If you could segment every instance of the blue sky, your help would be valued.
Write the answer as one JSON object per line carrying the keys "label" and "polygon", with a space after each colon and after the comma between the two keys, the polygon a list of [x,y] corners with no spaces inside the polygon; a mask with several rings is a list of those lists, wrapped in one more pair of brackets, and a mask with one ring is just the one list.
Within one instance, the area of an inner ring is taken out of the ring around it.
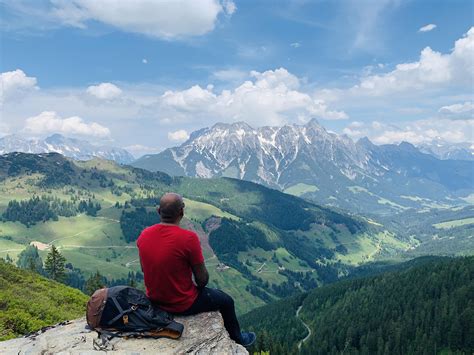
{"label": "blue sky", "polygon": [[125,147],[138,155],[178,144],[193,130],[219,122],[248,121],[252,126],[303,123],[315,116],[326,128],[356,138],[366,135],[378,144],[406,140],[419,144],[438,138],[455,143],[473,141],[473,87],[474,25],[472,1],[359,0],[333,1],[220,1],[216,0],[170,1],[81,0],[17,1],[0,0],[2,19],[1,47],[2,97],[0,133],[39,137],[56,132]]}

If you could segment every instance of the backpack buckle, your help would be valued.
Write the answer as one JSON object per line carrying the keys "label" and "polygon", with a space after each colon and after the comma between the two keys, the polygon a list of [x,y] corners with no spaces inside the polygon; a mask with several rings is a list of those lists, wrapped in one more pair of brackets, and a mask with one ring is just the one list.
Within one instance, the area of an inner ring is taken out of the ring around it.
{"label": "backpack buckle", "polygon": [[131,308],[131,310],[135,311],[138,307],[138,305],[132,305]]}
{"label": "backpack buckle", "polygon": [[129,315],[125,315],[121,318],[123,318],[123,322],[125,325],[128,324],[129,321],[128,316]]}

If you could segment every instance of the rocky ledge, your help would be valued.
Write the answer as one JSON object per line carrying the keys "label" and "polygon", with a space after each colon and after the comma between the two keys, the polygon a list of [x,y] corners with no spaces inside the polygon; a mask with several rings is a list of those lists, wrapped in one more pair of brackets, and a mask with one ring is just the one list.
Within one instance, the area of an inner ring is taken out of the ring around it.
{"label": "rocky ledge", "polygon": [[247,350],[230,339],[228,334],[224,327],[221,315],[217,312],[210,312],[188,317],[176,317],[175,320],[185,325],[185,329],[181,338],[177,340],[167,339],[151,339],[147,338],[135,339],[114,338],[104,344],[98,338],[96,332],[86,329],[86,323],[84,318],[62,323],[21,338],[0,342],[0,354],[98,354],[102,353],[131,354],[137,355],[142,354],[248,354]]}

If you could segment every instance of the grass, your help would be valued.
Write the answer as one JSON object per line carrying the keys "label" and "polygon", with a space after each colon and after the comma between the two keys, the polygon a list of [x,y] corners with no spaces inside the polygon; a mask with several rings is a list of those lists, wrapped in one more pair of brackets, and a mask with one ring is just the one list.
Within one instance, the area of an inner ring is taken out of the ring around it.
{"label": "grass", "polygon": [[292,186],[284,190],[284,192],[293,195],[297,196],[301,196],[306,193],[319,191],[318,187],[314,185],[310,185],[302,183],[298,183],[298,184]]}
{"label": "grass", "polygon": [[469,195],[462,198],[460,198],[470,204],[474,204],[474,193],[470,194]]}
{"label": "grass", "polygon": [[[77,248],[73,249],[64,248],[59,250],[65,257],[67,261],[71,263],[76,267],[80,268],[86,275],[94,274],[98,269],[101,274],[105,276],[109,279],[120,278],[126,278],[130,271],[139,271],[140,269],[139,263],[133,263],[130,267],[126,267],[124,263],[138,259],[138,253],[135,249],[135,256],[123,257],[123,256],[109,262],[99,257],[90,255],[84,252],[86,250],[84,249]],[[39,252],[44,261],[46,257],[46,252]]]}
{"label": "grass", "polygon": [[365,188],[360,186],[351,186],[347,187],[350,192],[355,193],[355,194],[364,192],[365,193],[372,195],[375,195],[369,191]]}
{"label": "grass", "polygon": [[400,210],[405,210],[409,209],[409,208],[396,203],[387,199],[383,198],[379,198],[377,201],[377,203],[384,205],[389,205]]}
{"label": "grass", "polygon": [[210,276],[210,287],[215,287],[224,290],[234,298],[236,307],[237,314],[243,314],[255,308],[265,304],[261,299],[247,292],[245,288],[250,282],[246,279],[237,271],[233,269],[229,269],[222,271],[217,271],[215,266],[209,266],[208,268]]}
{"label": "grass", "polygon": [[433,224],[434,227],[438,229],[448,229],[462,226],[472,224],[474,224],[474,217],[469,217],[469,218],[447,221],[439,223]]}
{"label": "grass", "polygon": [[85,307],[88,297],[77,290],[47,279],[29,271],[19,269],[0,260],[0,298],[1,302],[0,317],[0,341],[9,339],[63,321],[77,318],[85,314]]}
{"label": "grass", "polygon": [[224,211],[210,204],[197,201],[185,198],[184,201],[186,206],[185,209],[185,213],[187,217],[197,220],[202,222],[213,216],[227,218],[234,220],[240,220],[240,218],[234,215]]}

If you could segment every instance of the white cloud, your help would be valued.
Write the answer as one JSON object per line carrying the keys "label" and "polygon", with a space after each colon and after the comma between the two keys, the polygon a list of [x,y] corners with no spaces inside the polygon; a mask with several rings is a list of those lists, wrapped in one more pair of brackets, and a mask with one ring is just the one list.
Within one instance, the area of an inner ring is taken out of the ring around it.
{"label": "white cloud", "polygon": [[235,4],[232,0],[223,0],[222,3],[222,5],[226,14],[228,15],[232,15],[237,9],[236,5]]}
{"label": "white cloud", "polygon": [[158,109],[163,123],[172,122],[169,117],[186,122],[198,120],[238,121],[243,120],[256,126],[269,125],[276,125],[298,120],[303,123],[313,117],[334,120],[347,118],[347,114],[341,111],[331,111],[323,100],[317,99],[300,90],[300,80],[283,68],[262,72],[252,71],[250,75],[252,79],[246,81],[232,90],[224,90],[219,94],[213,92],[211,87],[205,89],[197,85],[183,91],[167,91],[161,97],[158,104]]}
{"label": "white cloud", "polygon": [[345,128],[342,132],[355,139],[366,136],[377,144],[399,143],[403,141],[409,142],[415,145],[432,141],[436,139],[440,139],[451,143],[474,142],[473,132],[474,132],[474,120],[459,120],[453,121],[449,119],[441,118],[431,118],[429,119],[417,120],[404,123],[397,125],[389,124],[378,121],[373,121],[369,123],[353,122]]}
{"label": "white cloud", "polygon": [[413,95],[413,90],[430,90],[453,85],[457,86],[462,85],[468,85],[471,89],[474,78],[474,66],[472,61],[474,56],[474,27],[472,27],[464,36],[456,41],[453,49],[450,54],[445,54],[435,51],[428,47],[422,50],[418,61],[398,64],[394,70],[385,74],[369,75],[362,78],[359,84],[351,88],[348,92],[342,90],[336,91],[337,96],[354,95],[358,96],[362,95],[377,96],[389,95],[395,92]]}
{"label": "white cloud", "polygon": [[353,38],[352,49],[368,51],[369,52],[377,52],[378,49],[383,46],[382,36],[383,38],[384,19],[385,15],[393,8],[399,6],[400,0],[350,0],[344,2],[344,8],[345,14],[344,25],[339,27],[347,29],[347,35]]}
{"label": "white cloud", "polygon": [[51,14],[64,24],[81,28],[86,28],[89,21],[98,21],[115,27],[123,31],[138,33],[165,39],[171,39],[186,36],[193,36],[202,35],[213,30],[219,14],[223,12],[231,16],[236,10],[236,6],[232,1],[226,0],[222,4],[217,0],[167,0],[161,1],[139,0],[130,1],[114,0],[52,0],[54,7]]}
{"label": "white cloud", "polygon": [[143,58],[142,61],[143,64],[147,64],[148,62],[149,61],[145,58]]}
{"label": "white cloud", "polygon": [[291,43],[290,46],[294,48],[298,48],[301,47],[301,43],[299,42],[293,42],[295,43]]}
{"label": "white cloud", "polygon": [[452,118],[474,119],[474,102],[470,101],[465,101],[467,102],[449,105],[441,107],[438,112],[443,115]]}
{"label": "white cloud", "polygon": [[107,128],[95,122],[89,123],[84,122],[82,118],[75,116],[67,118],[61,118],[56,112],[50,111],[42,111],[39,115],[32,117],[26,119],[25,126],[23,130],[26,134],[39,135],[54,133],[59,133],[70,136],[75,136],[75,135],[99,138],[106,138],[110,136],[110,130]]}
{"label": "white cloud", "polygon": [[429,24],[427,25],[426,25],[422,27],[417,31],[421,32],[428,32],[433,30],[438,26],[435,24]]}
{"label": "white cloud", "polygon": [[89,86],[86,91],[89,94],[96,97],[96,98],[104,100],[108,100],[113,99],[118,97],[122,94],[122,90],[115,85],[110,83],[101,83],[101,84],[94,86]]}
{"label": "white cloud", "polygon": [[178,142],[185,141],[189,138],[189,135],[187,131],[185,130],[176,130],[178,131],[170,132],[168,134],[168,138],[169,140]]}
{"label": "white cloud", "polygon": [[28,77],[22,70],[18,69],[14,71],[4,72],[0,74],[0,103],[4,102],[5,100],[24,95],[26,92],[37,89],[37,79],[34,77]]}

